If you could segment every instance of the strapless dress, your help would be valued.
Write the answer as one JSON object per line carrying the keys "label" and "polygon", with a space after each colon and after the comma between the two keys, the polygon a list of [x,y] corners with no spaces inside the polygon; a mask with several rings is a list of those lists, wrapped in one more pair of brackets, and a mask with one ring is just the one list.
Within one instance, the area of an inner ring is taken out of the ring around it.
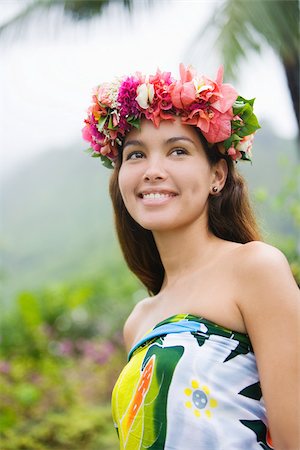
{"label": "strapless dress", "polygon": [[255,357],[248,335],[229,330],[206,319],[189,314],[178,314],[159,323],[145,334],[141,340],[130,350],[127,363],[116,382],[112,395],[112,412],[120,443],[120,450],[164,450],[250,450],[273,449],[272,443],[268,428],[265,406],[261,390]]}

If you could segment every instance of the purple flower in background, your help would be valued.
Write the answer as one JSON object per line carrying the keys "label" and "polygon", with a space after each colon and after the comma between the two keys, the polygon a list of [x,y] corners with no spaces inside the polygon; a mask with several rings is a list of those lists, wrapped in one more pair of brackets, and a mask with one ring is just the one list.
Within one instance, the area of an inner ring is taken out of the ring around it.
{"label": "purple flower in background", "polygon": [[0,361],[0,373],[4,374],[8,374],[10,371],[11,367],[10,362],[2,360],[4,361]]}
{"label": "purple flower in background", "polygon": [[58,345],[59,353],[63,355],[69,356],[73,353],[74,347],[73,342],[70,340],[63,340],[65,341],[61,341]]}
{"label": "purple flower in background", "polygon": [[106,341],[102,343],[99,348],[95,358],[94,361],[99,364],[105,364],[109,359],[113,353],[115,349],[115,348],[112,342],[108,341]]}

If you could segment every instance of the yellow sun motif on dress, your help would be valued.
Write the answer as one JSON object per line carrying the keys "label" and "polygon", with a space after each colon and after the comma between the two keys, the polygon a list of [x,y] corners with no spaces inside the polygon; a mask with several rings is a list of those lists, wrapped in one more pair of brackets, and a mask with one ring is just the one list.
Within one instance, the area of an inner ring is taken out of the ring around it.
{"label": "yellow sun motif on dress", "polygon": [[185,406],[193,411],[194,415],[199,418],[204,416],[209,419],[212,417],[212,413],[211,408],[216,408],[218,404],[217,400],[211,397],[209,388],[205,385],[200,385],[199,381],[193,380],[191,382],[191,388],[189,387],[184,390],[184,394],[189,398],[185,403]]}

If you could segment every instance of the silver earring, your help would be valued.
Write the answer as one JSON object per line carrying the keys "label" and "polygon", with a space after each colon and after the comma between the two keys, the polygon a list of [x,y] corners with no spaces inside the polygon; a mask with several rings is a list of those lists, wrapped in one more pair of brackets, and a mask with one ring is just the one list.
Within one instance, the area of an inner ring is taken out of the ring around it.
{"label": "silver earring", "polygon": [[215,193],[219,192],[218,191],[218,187],[217,186],[213,186],[212,188],[212,192]]}

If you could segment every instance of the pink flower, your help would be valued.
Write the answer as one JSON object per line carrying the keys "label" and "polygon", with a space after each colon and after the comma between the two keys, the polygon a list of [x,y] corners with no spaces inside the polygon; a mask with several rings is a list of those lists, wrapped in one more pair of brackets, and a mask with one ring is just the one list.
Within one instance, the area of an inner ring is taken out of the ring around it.
{"label": "pink flower", "polygon": [[82,130],[82,135],[83,139],[89,142],[93,141],[92,140],[92,137],[91,128],[89,124],[86,124]]}
{"label": "pink flower", "polygon": [[223,76],[223,67],[220,67],[218,71],[216,81],[213,81],[206,77],[197,77],[195,71],[190,68],[185,68],[181,63],[180,68],[180,73],[181,79],[173,84],[171,91],[171,98],[173,103],[178,109],[182,110],[182,121],[187,124],[194,125],[201,129],[202,133],[209,143],[215,143],[220,142],[231,136],[231,121],[233,117],[232,106],[237,97],[237,93],[234,88],[227,84],[222,84]]}
{"label": "pink flower", "polygon": [[117,147],[114,145],[112,145],[110,141],[105,144],[105,145],[101,147],[100,152],[103,156],[106,156],[111,159],[115,159],[117,157],[118,153]]}
{"label": "pink flower", "polygon": [[195,99],[196,91],[193,79],[196,75],[196,73],[192,67],[185,68],[181,62],[180,67],[180,75],[181,79],[173,83],[171,90],[171,99],[174,106],[179,109],[183,109],[191,104]]}
{"label": "pink flower", "polygon": [[118,104],[117,100],[120,84],[120,80],[116,80],[110,83],[103,83],[97,87],[93,89],[93,95],[96,99],[95,103],[98,103],[113,109],[117,108]]}
{"label": "pink flower", "polygon": [[173,83],[170,72],[162,72],[158,69],[155,75],[149,76],[149,84],[152,86],[154,94],[151,104],[147,108],[144,113],[147,119],[151,120],[157,128],[161,120],[168,120],[166,119],[175,120],[174,113],[166,112],[171,110],[173,106],[170,91],[171,87]]}
{"label": "pink flower", "polygon": [[231,136],[231,131],[232,109],[223,114],[218,111],[213,110],[213,116],[210,120],[208,124],[208,131],[202,130],[203,135],[209,143],[217,143],[225,140]]}
{"label": "pink flower", "polygon": [[209,143],[215,143],[223,141],[231,136],[231,122],[233,114],[231,109],[223,114],[213,108],[208,108],[204,109],[198,108],[200,109],[195,109],[190,113],[188,117],[183,117],[181,122],[188,124],[197,126],[201,131],[203,135]]}
{"label": "pink flower", "polygon": [[111,94],[110,87],[111,87],[110,83],[104,83],[94,89],[94,94],[96,97],[99,103],[111,107],[112,105],[113,99],[111,98]]}
{"label": "pink flower", "polygon": [[230,109],[233,105],[238,96],[237,91],[229,84],[222,84],[223,78],[223,65],[218,70],[216,82],[215,82],[218,87],[219,92],[215,99],[209,103],[214,107],[214,108],[222,113],[224,113]]}
{"label": "pink flower", "polygon": [[234,148],[234,146],[232,146],[228,149],[227,153],[234,161],[237,160],[241,159],[242,155],[240,151]]}

